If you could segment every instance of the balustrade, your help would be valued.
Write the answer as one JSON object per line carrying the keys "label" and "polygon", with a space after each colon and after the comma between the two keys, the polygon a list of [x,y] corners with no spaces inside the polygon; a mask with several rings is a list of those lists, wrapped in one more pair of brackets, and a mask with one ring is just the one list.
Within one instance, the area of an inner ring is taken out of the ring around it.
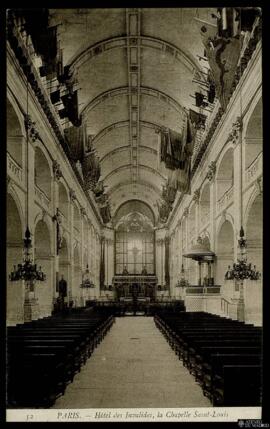
{"label": "balustrade", "polygon": [[23,175],[22,168],[12,157],[8,152],[7,155],[7,171],[10,176],[16,181],[20,183],[22,183],[23,179]]}
{"label": "balustrade", "polygon": [[35,196],[38,201],[38,202],[42,204],[42,206],[47,206],[45,207],[50,208],[50,200],[42,190],[36,185],[35,186]]}
{"label": "balustrade", "polygon": [[234,187],[232,186],[233,187],[229,188],[217,202],[217,211],[218,213],[225,209],[226,208],[233,202]]}
{"label": "balustrade", "polygon": [[262,153],[261,151],[251,164],[246,170],[245,178],[246,184],[247,185],[258,178],[258,177],[262,172]]}

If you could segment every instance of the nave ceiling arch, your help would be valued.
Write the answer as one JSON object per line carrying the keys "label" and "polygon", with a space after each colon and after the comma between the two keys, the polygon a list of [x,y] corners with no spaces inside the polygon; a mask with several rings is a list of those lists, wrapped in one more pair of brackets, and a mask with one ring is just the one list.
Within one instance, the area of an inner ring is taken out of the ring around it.
{"label": "nave ceiling arch", "polygon": [[163,167],[157,162],[158,154],[158,129],[165,126],[181,133],[188,109],[193,107],[195,103],[191,96],[199,89],[198,84],[193,81],[195,77],[205,80],[203,66],[197,58],[205,53],[195,17],[215,23],[215,19],[210,15],[216,10],[209,8],[171,8],[115,9],[50,9],[50,26],[59,25],[58,36],[63,55],[63,66],[69,65],[77,82],[79,111],[87,125],[87,134],[92,136],[92,142],[100,161],[102,178],[110,199],[112,213],[125,201],[135,198],[147,200],[158,217],[157,203],[161,197],[162,187],[166,182],[166,175]]}

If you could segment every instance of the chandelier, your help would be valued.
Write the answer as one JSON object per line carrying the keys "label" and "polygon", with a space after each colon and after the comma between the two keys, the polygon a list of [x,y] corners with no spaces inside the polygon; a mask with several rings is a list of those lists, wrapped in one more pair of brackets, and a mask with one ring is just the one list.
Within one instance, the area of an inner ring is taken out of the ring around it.
{"label": "chandelier", "polygon": [[24,243],[24,258],[22,264],[14,265],[14,270],[10,273],[9,277],[10,281],[16,281],[23,280],[27,282],[32,284],[36,281],[46,281],[46,276],[41,270],[41,266],[37,270],[37,265],[33,263],[31,255],[31,250],[32,246],[31,241],[31,235],[28,226],[27,226],[25,234]]}
{"label": "chandelier", "polygon": [[253,280],[259,280],[261,275],[254,264],[252,269],[251,263],[247,263],[247,258],[246,254],[247,250],[246,240],[244,237],[244,230],[241,226],[240,233],[240,237],[238,241],[239,255],[237,259],[237,263],[233,263],[232,270],[229,264],[228,269],[225,275],[225,280],[238,280],[242,281],[246,279]]}
{"label": "chandelier", "polygon": [[189,282],[185,279],[185,272],[183,262],[182,265],[180,275],[180,280],[177,281],[176,287],[187,287],[189,286]]}
{"label": "chandelier", "polygon": [[90,277],[90,272],[87,264],[86,270],[85,271],[83,275],[82,282],[83,283],[79,286],[82,288],[86,288],[86,289],[90,288],[94,288],[95,286],[93,282]]}

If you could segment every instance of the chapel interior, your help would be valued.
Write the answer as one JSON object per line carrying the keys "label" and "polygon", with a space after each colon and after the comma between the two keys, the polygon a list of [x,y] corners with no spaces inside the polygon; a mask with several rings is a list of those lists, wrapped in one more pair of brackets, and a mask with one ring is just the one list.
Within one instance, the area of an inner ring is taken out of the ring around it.
{"label": "chapel interior", "polygon": [[262,11],[259,7],[178,8],[8,9],[6,19],[7,99],[6,103],[7,161],[6,269],[7,379],[7,408],[137,408],[241,406],[260,407],[262,403],[262,293],[263,258],[262,61],[261,45]]}

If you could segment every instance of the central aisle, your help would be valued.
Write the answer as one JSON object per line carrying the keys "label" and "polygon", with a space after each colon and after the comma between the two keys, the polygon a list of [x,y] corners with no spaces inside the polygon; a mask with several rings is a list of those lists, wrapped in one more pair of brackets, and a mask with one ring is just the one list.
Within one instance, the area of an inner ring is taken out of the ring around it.
{"label": "central aisle", "polygon": [[73,383],[68,386],[64,395],[57,400],[53,408],[136,408],[197,407],[211,407],[210,401],[204,396],[200,387],[172,350],[161,333],[156,327],[152,317],[137,317],[116,318],[116,321],[103,341],[96,349],[79,374],[74,377]]}

